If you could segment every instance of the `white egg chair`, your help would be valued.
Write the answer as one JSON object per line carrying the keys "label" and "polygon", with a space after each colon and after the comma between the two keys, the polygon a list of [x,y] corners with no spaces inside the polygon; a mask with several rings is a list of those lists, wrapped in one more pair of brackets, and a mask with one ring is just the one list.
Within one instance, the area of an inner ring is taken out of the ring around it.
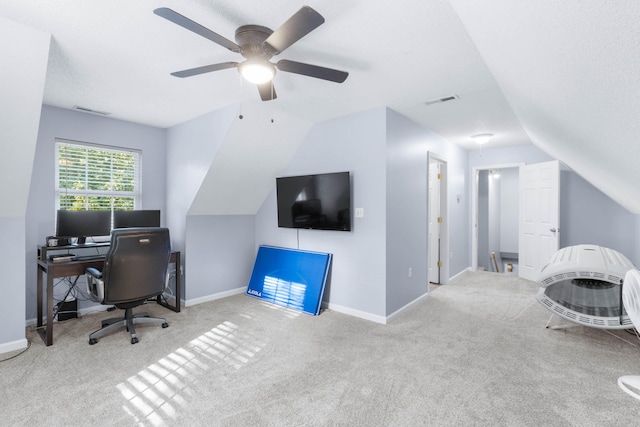
{"label": "white egg chair", "polygon": [[[623,305],[630,319],[636,330],[640,330],[640,271],[636,269],[630,269],[626,274],[622,286],[622,297]],[[619,387],[628,394],[640,401],[640,375],[626,375],[619,377],[618,382]]]}

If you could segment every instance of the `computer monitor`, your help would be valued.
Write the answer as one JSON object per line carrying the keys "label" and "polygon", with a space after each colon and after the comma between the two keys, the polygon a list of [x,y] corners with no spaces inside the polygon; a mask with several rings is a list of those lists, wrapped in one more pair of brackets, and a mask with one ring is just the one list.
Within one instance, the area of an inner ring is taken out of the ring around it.
{"label": "computer monitor", "polygon": [[111,231],[111,212],[107,210],[57,210],[57,218],[56,237],[77,238],[77,243],[82,244],[86,242],[86,237],[101,236],[108,236]]}
{"label": "computer monitor", "polygon": [[114,229],[119,228],[146,227],[160,227],[160,210],[114,210]]}

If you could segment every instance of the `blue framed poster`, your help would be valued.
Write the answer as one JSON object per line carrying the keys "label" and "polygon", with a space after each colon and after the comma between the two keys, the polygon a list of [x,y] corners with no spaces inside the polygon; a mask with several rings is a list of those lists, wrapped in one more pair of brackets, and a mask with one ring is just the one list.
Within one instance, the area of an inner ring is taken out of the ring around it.
{"label": "blue framed poster", "polygon": [[246,294],[273,303],[313,315],[318,316],[333,254],[314,252],[267,246],[260,246],[257,255],[253,270]]}

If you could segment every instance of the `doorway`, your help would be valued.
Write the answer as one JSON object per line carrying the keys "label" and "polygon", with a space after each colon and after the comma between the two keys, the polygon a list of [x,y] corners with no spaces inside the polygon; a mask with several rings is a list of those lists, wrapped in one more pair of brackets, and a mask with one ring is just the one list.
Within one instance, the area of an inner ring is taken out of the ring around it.
{"label": "doorway", "polygon": [[428,258],[427,262],[428,268],[428,280],[429,284],[438,285],[446,283],[448,279],[449,267],[446,254],[449,252],[447,214],[447,165],[445,161],[429,153],[428,159]]}
{"label": "doorway", "polygon": [[[479,248],[479,240],[483,231],[479,214],[482,204],[480,199],[481,173],[489,175],[497,171],[502,179],[503,171],[512,168],[518,172],[518,190],[514,198],[518,199],[517,213],[512,213],[510,219],[518,218],[517,228],[508,232],[500,231],[501,236],[512,236],[517,233],[517,250],[515,254],[518,260],[517,270],[511,272],[522,278],[535,281],[539,272],[551,255],[557,251],[559,246],[559,162],[557,160],[527,165],[515,164],[473,168],[472,217],[472,271],[480,270],[479,260],[487,257],[486,253],[482,255]],[[503,260],[498,258],[501,253],[514,254],[500,246],[495,249],[488,249],[489,258],[494,267],[488,271],[494,271],[501,266],[503,272],[506,266]],[[492,252],[496,253],[497,260],[494,265]],[[500,225],[504,222],[506,217],[501,214]]]}
{"label": "doorway", "polygon": [[472,267],[474,271],[484,271],[504,273],[518,275],[519,229],[519,164],[506,164],[486,167],[473,168],[473,208]]}

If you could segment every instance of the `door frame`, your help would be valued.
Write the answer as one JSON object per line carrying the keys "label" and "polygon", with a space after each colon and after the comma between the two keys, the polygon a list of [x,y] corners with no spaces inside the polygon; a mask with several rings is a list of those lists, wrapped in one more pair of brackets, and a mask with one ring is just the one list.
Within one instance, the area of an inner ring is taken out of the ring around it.
{"label": "door frame", "polygon": [[478,209],[479,193],[478,195],[479,187],[479,171],[495,169],[518,168],[526,163],[508,163],[506,164],[501,164],[477,166],[472,168],[472,200],[471,205],[472,209],[471,222],[471,232],[472,236],[471,249],[471,270],[475,272],[478,268]]}
{"label": "door frame", "polygon": [[440,255],[439,257],[442,261],[442,266],[440,270],[440,284],[446,284],[449,280],[450,265],[449,248],[449,228],[448,205],[448,164],[445,159],[431,152],[428,152],[427,165],[427,249],[427,281],[427,287],[429,284],[428,265],[430,256],[429,251],[430,246],[429,237],[429,220],[428,218],[431,201],[429,191],[428,184],[431,161],[440,162],[442,178],[440,184],[440,214],[443,220],[440,226]]}

